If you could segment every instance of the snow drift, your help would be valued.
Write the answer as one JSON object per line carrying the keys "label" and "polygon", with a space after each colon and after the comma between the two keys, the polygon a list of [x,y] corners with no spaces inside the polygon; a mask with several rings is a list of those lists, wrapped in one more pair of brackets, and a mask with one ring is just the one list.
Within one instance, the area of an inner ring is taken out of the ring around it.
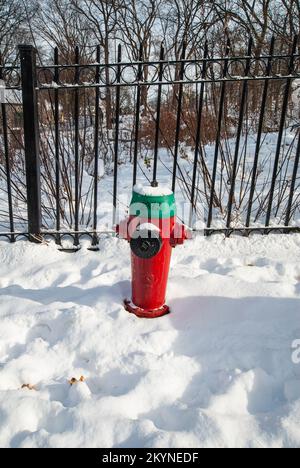
{"label": "snow drift", "polygon": [[[152,321],[143,320],[124,312],[122,300],[130,295],[130,254],[127,242],[112,238],[102,239],[100,254],[83,249],[74,255],[58,252],[54,243],[39,246],[20,241],[14,245],[0,244],[0,447],[300,447],[300,365],[292,359],[293,343],[300,338],[299,304],[300,292],[300,235],[224,239],[221,235],[206,239],[199,237],[174,252],[168,296],[168,302],[172,309],[171,315]],[[80,381],[73,385],[68,382],[72,377]]]}

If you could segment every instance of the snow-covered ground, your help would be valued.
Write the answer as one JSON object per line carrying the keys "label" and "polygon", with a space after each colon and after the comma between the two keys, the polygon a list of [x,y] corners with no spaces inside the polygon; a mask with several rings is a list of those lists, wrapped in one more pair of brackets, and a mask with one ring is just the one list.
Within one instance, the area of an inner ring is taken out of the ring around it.
{"label": "snow-covered ground", "polygon": [[[0,240],[0,447],[281,447],[300,446],[300,235],[254,236],[250,238],[214,236],[207,239],[199,235],[174,251],[167,301],[173,312],[168,316],[151,321],[136,318],[123,310],[122,300],[130,297],[130,250],[126,242],[107,235],[100,241],[100,252],[87,251],[88,241],[83,240],[82,250],[75,254],[60,253],[54,243],[34,245],[20,239],[12,246]],[[112,230],[112,200],[113,178],[110,173],[99,181],[98,230]],[[118,215],[122,218],[128,209],[132,186],[132,165],[123,163],[118,170]],[[266,161],[258,182],[262,185],[278,140],[274,133],[264,136],[262,159]],[[159,181],[169,188],[174,159],[162,148],[159,163]],[[191,206],[179,180],[176,192],[179,217],[188,223]],[[147,177],[151,180],[152,170],[146,168],[141,159],[137,182],[144,184]],[[191,175],[193,152],[179,162],[182,173]],[[205,225],[206,210],[199,202],[195,220],[199,229]],[[0,214],[8,211],[4,180],[0,184]],[[246,161],[252,167],[256,141],[254,137],[248,141]],[[208,168],[212,170],[214,144],[206,147]],[[224,226],[225,217],[215,212],[214,227]],[[294,133],[288,133],[283,146],[288,148],[294,140]],[[88,191],[92,178],[84,173],[84,192]],[[0,231],[8,231],[6,214],[0,221]],[[16,230],[27,230],[16,217]],[[295,210],[293,223],[299,225],[299,210]],[[15,207],[15,215],[22,214],[26,206]],[[294,161],[292,157],[286,173],[291,174]],[[246,212],[248,196],[240,212]],[[241,221],[238,217],[233,224],[238,227]],[[265,221],[262,215],[256,225]],[[226,207],[226,192],[222,198]],[[78,381],[70,385],[72,378]]]}
{"label": "snow-covered ground", "polygon": [[[173,310],[169,316],[153,320],[138,319],[124,311],[121,300],[130,295],[130,252],[126,242],[113,238],[102,239],[99,253],[87,251],[84,247],[76,254],[60,253],[54,244],[36,246],[22,240],[13,245],[0,242],[0,447],[283,447],[300,446],[300,372],[299,353],[293,347],[300,338],[299,302],[300,296],[300,235],[281,236],[243,238],[216,236],[208,239],[197,237],[174,251],[167,301]],[[84,381],[70,385],[69,379],[82,377]]]}

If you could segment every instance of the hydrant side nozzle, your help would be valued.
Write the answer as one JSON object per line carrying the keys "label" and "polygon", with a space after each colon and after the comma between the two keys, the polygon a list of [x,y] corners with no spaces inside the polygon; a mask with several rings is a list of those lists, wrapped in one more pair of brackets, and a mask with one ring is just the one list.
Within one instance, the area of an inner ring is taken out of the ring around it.
{"label": "hydrant side nozzle", "polygon": [[184,225],[185,224],[179,223],[177,222],[172,233],[170,241],[172,247],[174,248],[179,245],[183,245],[185,241],[185,240],[189,240],[192,239],[192,235],[191,230]]}
{"label": "hydrant side nozzle", "polygon": [[193,233],[192,229],[191,229],[187,227],[185,227],[185,240],[192,240],[193,238]]}
{"label": "hydrant side nozzle", "polygon": [[117,235],[120,239],[123,239],[129,241],[128,227],[129,223],[129,218],[127,218],[123,220],[118,224],[114,227]]}

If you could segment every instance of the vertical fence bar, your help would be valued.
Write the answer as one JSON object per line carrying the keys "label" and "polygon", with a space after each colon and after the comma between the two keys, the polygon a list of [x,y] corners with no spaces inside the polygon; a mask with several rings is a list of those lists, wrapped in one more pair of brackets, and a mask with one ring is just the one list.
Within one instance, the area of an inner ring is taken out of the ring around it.
{"label": "vertical fence bar", "polygon": [[[2,118],[3,134],[4,150],[5,162],[6,180],[7,186],[8,207],[9,213],[9,218],[10,232],[13,233],[14,231],[14,223],[13,208],[12,197],[11,176],[11,172],[9,152],[8,133],[8,129],[6,108],[5,101],[1,105]],[[0,79],[3,80],[3,75],[1,66],[2,65],[2,58],[0,54]],[[15,242],[15,238],[14,234],[11,234],[10,239],[11,242]]]}
{"label": "vertical fence bar", "polygon": [[119,43],[118,50],[118,56],[117,75],[116,100],[115,123],[115,132],[114,155],[114,174],[113,197],[113,225],[117,224],[116,223],[117,207],[118,179],[118,162],[119,140],[120,113],[120,94],[121,90],[120,86],[121,78],[121,70],[122,52],[122,48]]}
{"label": "vertical fence bar", "polygon": [[[97,218],[98,196],[98,186],[99,164],[99,133],[100,111],[100,88],[96,86],[95,97],[95,124],[94,147],[95,154],[94,165],[94,182],[93,219],[93,231],[92,246],[94,247],[98,245],[97,226]],[[97,63],[96,72],[95,83],[99,85],[100,79],[100,47],[98,44],[96,51],[96,59]]]}
{"label": "vertical fence bar", "polygon": [[29,240],[32,242],[41,242],[41,198],[40,175],[39,145],[38,110],[36,84],[37,86],[36,63],[36,51],[34,47],[30,45],[20,45],[19,47],[21,66],[22,92],[23,108],[24,132],[25,154],[27,197],[28,221]]}
{"label": "vertical fence bar", "polygon": [[[231,221],[233,204],[236,182],[240,146],[241,134],[242,136],[243,123],[248,87],[248,80],[245,80],[243,83],[239,117],[237,135],[234,157],[232,171],[230,190],[228,203],[227,214],[227,219],[226,228],[230,229],[231,225]],[[248,45],[247,56],[245,71],[245,77],[249,76],[251,61],[251,57],[253,41],[252,37],[250,37]]]}
{"label": "vertical fence bar", "polygon": [[196,187],[197,171],[198,162],[201,143],[202,120],[204,99],[205,83],[204,81],[206,77],[207,66],[208,48],[208,42],[206,41],[205,43],[203,59],[203,64],[201,76],[202,80],[200,88],[199,100],[198,115],[197,128],[195,144],[195,150],[193,168],[192,184],[191,193],[191,207],[190,211],[189,224],[192,228],[194,210],[195,196]]}
{"label": "vertical fence bar", "polygon": [[298,142],[295,159],[294,164],[293,172],[290,190],[288,204],[285,219],[285,226],[288,227],[290,223],[291,217],[291,212],[294,196],[295,188],[300,157],[300,132],[299,130]]}
{"label": "vertical fence bar", "polygon": [[[262,94],[261,108],[259,120],[255,151],[254,161],[250,192],[248,206],[246,222],[247,229],[250,225],[253,203],[255,189],[258,164],[262,135],[263,126],[265,114],[269,85],[269,81],[267,78],[264,82],[263,95]],[[274,51],[275,38],[273,35],[271,42],[269,53],[269,57],[267,62],[266,77],[270,76],[272,65],[272,59]]]}
{"label": "vertical fence bar", "polygon": [[[135,142],[134,147],[133,170],[133,186],[137,185],[136,184],[137,178],[137,171],[138,149],[139,131],[140,119],[141,97],[141,88],[139,84],[138,84],[137,89],[136,104],[135,127]],[[138,76],[137,77],[138,83],[142,82],[142,70],[143,50],[143,46],[141,43],[139,53]]]}
{"label": "vertical fence bar", "polygon": [[[220,97],[217,130],[215,150],[214,156],[213,171],[212,176],[211,189],[208,214],[207,226],[208,230],[211,227],[213,206],[215,191],[216,180],[218,161],[221,134],[223,115],[223,111],[225,98],[226,88],[226,81],[224,81],[223,80],[221,87],[221,93]],[[223,79],[225,80],[228,72],[228,61],[230,49],[230,41],[228,37],[226,48],[226,55],[224,60],[223,75]]]}
{"label": "vertical fence bar", "polygon": [[[59,90],[55,88],[54,95],[54,110],[55,132],[55,174],[56,196],[56,232],[57,230],[56,239],[56,244],[61,246],[61,237],[59,233],[61,228],[60,217],[60,171],[59,148],[59,143],[60,145],[59,136]],[[55,63],[54,81],[58,86],[59,82],[58,57],[58,49],[59,48],[55,47],[54,52],[54,65]]]}
{"label": "vertical fence bar", "polygon": [[[281,115],[277,145],[275,156],[271,185],[267,212],[265,226],[269,228],[270,222],[274,197],[275,188],[277,177],[281,148],[282,141],[287,110],[288,108],[288,103],[290,92],[290,90],[293,78],[291,77],[287,79],[283,100],[283,103]],[[296,51],[298,39],[298,36],[296,35],[293,42],[290,58],[288,70],[288,74],[291,75],[293,71],[294,63],[294,58]]]}
{"label": "vertical fence bar", "polygon": [[179,80],[180,80],[178,96],[177,119],[176,123],[175,146],[174,159],[173,172],[172,187],[172,191],[175,192],[176,185],[177,167],[178,161],[179,141],[180,133],[181,115],[182,111],[183,89],[183,82],[185,66],[185,62],[184,62],[186,54],[186,45],[184,42],[181,59],[182,60],[180,68]]}
{"label": "vertical fence bar", "polygon": [[163,77],[163,73],[164,47],[161,43],[160,56],[160,60],[158,76],[159,85],[158,86],[157,106],[156,119],[155,144],[154,151],[154,159],[153,174],[152,187],[158,187],[157,176],[158,153],[160,130],[161,105],[162,91],[162,84],[161,84]]}
{"label": "vertical fence bar", "polygon": [[[75,208],[74,219],[75,227],[74,246],[76,247],[80,246],[78,230],[79,232],[79,89],[75,89],[74,106],[74,128],[75,150]],[[75,66],[75,84],[78,85],[80,72],[78,66]],[[78,65],[79,65],[79,48],[80,47],[76,46],[75,51],[75,65]]]}

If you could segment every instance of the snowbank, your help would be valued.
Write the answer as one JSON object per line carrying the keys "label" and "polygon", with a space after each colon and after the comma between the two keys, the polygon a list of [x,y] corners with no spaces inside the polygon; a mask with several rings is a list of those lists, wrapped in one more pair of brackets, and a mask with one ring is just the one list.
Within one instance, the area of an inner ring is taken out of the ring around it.
{"label": "snowbank", "polygon": [[[122,300],[130,295],[129,247],[126,242],[114,238],[101,240],[101,253],[84,250],[72,255],[58,252],[54,244],[36,246],[21,241],[12,246],[0,242],[0,447],[283,447],[300,446],[300,365],[292,360],[292,343],[300,337],[299,303],[300,295],[300,236],[270,236],[265,238],[258,236],[247,239],[236,237],[225,240],[222,236],[206,239],[199,237],[175,250],[168,294],[171,315],[152,321],[139,319],[123,311]],[[73,385],[69,382],[73,377],[79,381]]]}

